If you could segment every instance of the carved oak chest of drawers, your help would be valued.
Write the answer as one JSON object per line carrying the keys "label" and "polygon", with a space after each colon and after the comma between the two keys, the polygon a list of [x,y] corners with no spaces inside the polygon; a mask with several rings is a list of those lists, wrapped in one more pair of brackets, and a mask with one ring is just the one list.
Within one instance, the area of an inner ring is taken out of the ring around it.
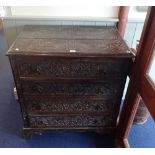
{"label": "carved oak chest of drawers", "polygon": [[75,26],[25,26],[11,47],[8,52],[9,59],[12,67],[14,77],[18,95],[24,123],[23,130],[26,136],[30,136],[34,132],[40,132],[54,130],[67,130],[90,131],[101,131],[104,133],[115,133],[120,105],[127,74],[129,72],[131,60],[134,55],[120,36],[115,27]]}

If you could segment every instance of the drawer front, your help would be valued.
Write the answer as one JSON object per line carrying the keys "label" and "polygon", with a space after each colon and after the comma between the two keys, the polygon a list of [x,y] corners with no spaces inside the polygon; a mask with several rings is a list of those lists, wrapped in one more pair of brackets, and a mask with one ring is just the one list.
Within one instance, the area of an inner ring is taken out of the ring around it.
{"label": "drawer front", "polygon": [[67,112],[74,113],[83,113],[87,112],[92,113],[102,113],[110,114],[114,113],[114,103],[115,105],[117,101],[114,100],[113,97],[105,97],[104,99],[100,99],[88,98],[87,99],[83,98],[60,98],[54,98],[47,96],[42,97],[36,96],[26,96],[24,100],[25,100],[25,105],[28,113],[31,114],[44,114],[63,113],[69,113]]}
{"label": "drawer front", "polygon": [[91,58],[85,59],[79,58],[67,59],[61,58],[57,59],[44,57],[38,58],[39,57],[31,58],[23,57],[25,58],[18,58],[17,61],[18,66],[19,70],[19,76],[22,77],[38,77],[43,78],[47,77],[54,78],[76,78],[101,77],[111,75],[115,75],[116,79],[118,74],[119,75],[118,77],[122,75],[126,72],[127,72],[126,65],[127,67],[127,60],[122,59],[120,58],[116,59],[108,58],[99,58],[89,59]]}
{"label": "drawer front", "polygon": [[113,121],[111,117],[107,116],[29,116],[29,121],[30,127],[42,128],[47,127],[67,127],[65,128],[74,127],[98,127],[111,126],[115,126],[115,122]]}
{"label": "drawer front", "polygon": [[23,94],[32,95],[65,95],[70,96],[76,95],[80,96],[91,95],[103,96],[104,95],[111,95],[109,96],[116,94],[122,90],[122,82],[120,81],[115,81],[97,82],[71,82],[67,83],[59,82],[35,82],[26,81],[22,82],[22,88]]}

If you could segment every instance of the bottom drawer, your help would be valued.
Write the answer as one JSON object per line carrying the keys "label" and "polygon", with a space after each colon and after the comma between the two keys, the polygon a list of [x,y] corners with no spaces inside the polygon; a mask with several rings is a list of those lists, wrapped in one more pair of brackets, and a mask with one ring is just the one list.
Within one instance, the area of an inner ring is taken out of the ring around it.
{"label": "bottom drawer", "polygon": [[72,127],[102,127],[111,126],[115,126],[115,121],[109,116],[90,116],[86,115],[82,116],[66,116],[60,115],[62,116],[29,116],[29,119],[30,127],[36,127],[40,128],[49,127],[63,127],[67,128]]}

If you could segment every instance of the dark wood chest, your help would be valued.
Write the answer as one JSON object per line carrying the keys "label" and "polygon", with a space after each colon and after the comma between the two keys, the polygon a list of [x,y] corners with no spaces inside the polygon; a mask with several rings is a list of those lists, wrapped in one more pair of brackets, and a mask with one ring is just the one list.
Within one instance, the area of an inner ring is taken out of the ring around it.
{"label": "dark wood chest", "polygon": [[130,65],[133,54],[120,36],[115,27],[75,26],[26,26],[9,49],[8,54],[12,68],[24,122],[24,132],[27,136],[32,134],[34,132],[40,132],[52,130],[64,130],[101,131],[104,133],[114,133],[117,125],[118,112],[119,112],[121,100],[127,75],[130,69]]}

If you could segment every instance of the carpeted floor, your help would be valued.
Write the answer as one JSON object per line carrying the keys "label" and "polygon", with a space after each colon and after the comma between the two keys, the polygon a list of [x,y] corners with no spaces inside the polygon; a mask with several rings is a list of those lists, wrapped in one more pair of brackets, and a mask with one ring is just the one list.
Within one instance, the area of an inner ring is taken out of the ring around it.
{"label": "carpeted floor", "polygon": [[[46,133],[42,135],[33,135],[32,139],[26,140],[22,138],[22,121],[19,106],[13,95],[13,90],[14,84],[11,70],[8,59],[6,55],[6,43],[3,32],[0,32],[0,147],[19,147],[17,148],[32,147],[59,148],[95,148],[114,147],[114,143],[113,138],[108,136],[95,133],[72,132],[52,132]],[[141,126],[134,125],[130,134],[129,139],[131,147],[155,147],[155,128],[153,120],[150,118],[148,122],[145,125]]]}
{"label": "carpeted floor", "polygon": [[129,135],[129,142],[131,147],[136,148],[155,148],[155,124],[152,118],[153,117],[149,117],[146,123],[142,125],[133,125],[133,126]]}

